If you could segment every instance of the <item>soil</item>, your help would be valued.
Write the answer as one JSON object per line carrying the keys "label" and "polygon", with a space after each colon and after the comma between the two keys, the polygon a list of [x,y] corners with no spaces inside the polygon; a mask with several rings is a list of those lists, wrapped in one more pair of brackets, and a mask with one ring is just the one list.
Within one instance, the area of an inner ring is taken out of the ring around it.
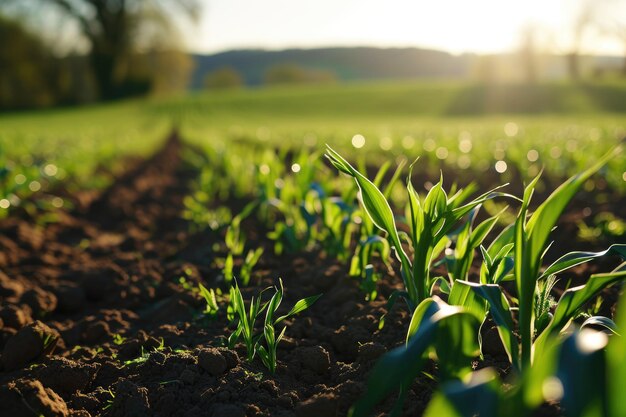
{"label": "soil", "polygon": [[[180,217],[184,199],[197,172],[182,159],[185,146],[174,133],[156,154],[130,169],[105,191],[97,195],[91,189],[70,197],[76,209],[56,211],[54,221],[41,223],[36,215],[17,212],[0,223],[0,415],[5,416],[249,416],[343,416],[364,390],[368,373],[380,355],[402,344],[411,314],[399,303],[388,313],[385,299],[402,284],[397,274],[389,270],[380,282],[378,298],[370,303],[347,273],[347,265],[318,252],[262,257],[250,286],[242,289],[246,300],[282,277],[285,287],[285,309],[301,298],[322,293],[322,299],[297,317],[287,321],[286,338],[279,344],[277,373],[271,376],[257,359],[247,363],[243,344],[231,350],[223,346],[230,333],[224,303],[214,321],[203,316],[204,300],[188,288],[199,283],[228,292],[228,288],[215,264],[212,245],[224,238],[211,230],[196,232]],[[590,245],[573,242],[577,220],[588,218],[589,201],[582,195],[570,206],[555,237],[567,249],[602,250],[606,244]],[[413,384],[404,407],[404,415],[421,415],[437,383],[424,375]],[[493,331],[485,333],[485,359],[475,366],[495,366],[504,376],[508,370],[506,357]],[[570,277],[579,282],[594,271],[607,271],[616,261],[612,259],[577,268]],[[609,315],[618,297],[618,289],[607,290],[604,308]],[[613,197],[607,207],[625,209],[624,197]],[[268,255],[272,244],[258,232],[256,244],[266,246]],[[391,409],[393,397],[379,407],[379,414]],[[559,408],[545,406],[541,413],[553,416]],[[387,312],[385,327],[378,329],[379,318]],[[437,374],[435,365],[429,364],[426,371]]]}

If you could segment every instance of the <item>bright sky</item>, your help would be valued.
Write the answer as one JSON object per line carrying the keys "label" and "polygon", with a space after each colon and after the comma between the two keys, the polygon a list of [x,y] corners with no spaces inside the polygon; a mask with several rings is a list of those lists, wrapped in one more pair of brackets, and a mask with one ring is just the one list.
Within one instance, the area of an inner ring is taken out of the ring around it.
{"label": "bright sky", "polygon": [[[190,49],[197,52],[214,52],[230,49],[253,48],[279,49],[293,47],[344,46],[356,45],[367,46],[414,46],[441,49],[455,53],[468,52],[484,53],[509,51],[520,45],[522,29],[531,24],[539,28],[537,37],[539,46],[551,52],[564,53],[571,47],[572,26],[585,0],[436,0],[427,2],[422,0],[206,0],[203,15],[196,27],[187,29],[186,35]],[[583,48],[586,52],[622,54],[625,46],[616,39],[598,35],[598,30],[591,27],[585,36]],[[602,3],[611,10],[603,20],[611,26],[620,21],[626,27],[626,0],[592,0],[595,13],[600,10],[594,5]]]}

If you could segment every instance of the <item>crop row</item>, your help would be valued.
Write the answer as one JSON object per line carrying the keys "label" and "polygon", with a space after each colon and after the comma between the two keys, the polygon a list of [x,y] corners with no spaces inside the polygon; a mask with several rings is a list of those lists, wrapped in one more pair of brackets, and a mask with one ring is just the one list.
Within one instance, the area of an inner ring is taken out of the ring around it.
{"label": "crop row", "polygon": [[[545,401],[560,400],[568,415],[619,415],[619,397],[609,395],[626,375],[611,373],[623,366],[623,343],[618,335],[624,319],[617,324],[609,318],[598,316],[591,302],[607,287],[626,279],[626,262],[607,272],[591,275],[582,286],[561,285],[562,294],[556,301],[554,287],[559,276],[572,268],[604,256],[617,255],[626,260],[626,245],[614,244],[602,251],[561,253],[549,266],[543,261],[550,246],[550,235],[570,200],[598,172],[606,169],[607,164],[623,157],[619,145],[595,160],[590,166],[561,184],[540,204],[531,201],[542,174],[529,181],[520,197],[506,192],[505,184],[478,194],[476,184],[446,187],[442,175],[436,183],[415,188],[413,173],[420,169],[421,159],[410,165],[404,186],[400,180],[405,170],[402,162],[393,172],[389,162],[376,169],[361,162],[356,168],[329,146],[325,154],[332,166],[355,181],[337,176],[318,153],[250,149],[246,144],[224,146],[218,142],[206,147],[205,155],[190,153],[186,159],[203,170],[186,200],[184,216],[197,227],[223,231],[224,243],[218,250],[225,280],[238,289],[235,279],[246,286],[263,249],[250,247],[241,223],[247,219],[266,232],[276,254],[316,249],[345,262],[350,274],[358,280],[367,300],[377,297],[376,284],[392,268],[399,269],[405,288],[390,295],[388,308],[401,299],[412,313],[405,345],[383,356],[372,372],[365,395],[352,409],[353,416],[364,416],[394,390],[400,393],[395,412],[401,410],[402,401],[412,381],[420,374],[425,358],[436,359],[441,387],[427,410],[427,415],[528,415]],[[504,389],[494,370],[472,371],[472,361],[482,356],[481,327],[495,324],[512,369],[506,380],[513,387]],[[262,333],[272,348],[281,339],[273,337],[275,323],[270,320],[255,338],[252,325],[243,318],[257,316],[261,296],[250,304],[250,315],[240,312],[238,328],[248,328],[248,351],[253,359]],[[244,308],[240,302],[231,289],[230,309]],[[585,381],[597,381],[594,389],[580,394]],[[436,266],[444,266],[447,274],[431,276]],[[230,210],[238,201],[244,208],[236,214]],[[476,394],[482,401],[466,401]],[[610,338],[612,346],[604,352]]]}

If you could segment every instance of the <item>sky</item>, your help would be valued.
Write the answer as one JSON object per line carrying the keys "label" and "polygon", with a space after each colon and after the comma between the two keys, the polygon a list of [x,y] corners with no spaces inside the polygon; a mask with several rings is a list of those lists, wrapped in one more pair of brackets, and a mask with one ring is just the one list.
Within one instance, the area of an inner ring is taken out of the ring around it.
{"label": "sky", "polygon": [[[186,25],[184,33],[189,49],[195,52],[209,53],[232,49],[252,48],[279,49],[294,47],[307,48],[325,46],[365,46],[400,47],[413,46],[445,50],[454,53],[474,52],[479,53],[493,53],[510,51],[520,47],[523,37],[521,32],[530,27],[534,28],[536,44],[547,52],[568,53],[572,44],[572,26],[587,0],[441,0],[427,2],[422,0],[205,0],[202,15],[195,26]],[[589,53],[622,55],[625,43],[601,33],[591,26],[585,34],[582,50]],[[626,28],[626,0],[593,0],[592,12],[609,28],[621,24]]]}

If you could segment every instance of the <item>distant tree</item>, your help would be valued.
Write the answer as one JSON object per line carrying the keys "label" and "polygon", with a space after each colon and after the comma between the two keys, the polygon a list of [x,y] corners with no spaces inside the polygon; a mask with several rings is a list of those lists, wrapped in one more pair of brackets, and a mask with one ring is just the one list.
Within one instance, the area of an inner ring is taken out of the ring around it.
{"label": "distant tree", "polygon": [[[579,31],[581,25],[588,26],[592,26],[600,37],[616,40],[622,43],[624,50],[624,59],[622,67],[622,75],[626,77],[626,22],[623,18],[623,11],[626,10],[626,0],[587,0],[586,6],[581,14],[576,26]],[[600,74],[612,71],[607,68],[597,68],[596,72]]]}
{"label": "distant tree", "polygon": [[614,22],[611,26],[607,25],[603,30],[605,34],[617,39],[622,42],[624,49],[624,55],[622,67],[621,72],[623,77],[626,77],[626,23],[618,22]]}
{"label": "distant tree", "polygon": [[59,99],[60,92],[56,87],[60,85],[61,75],[58,66],[40,38],[29,32],[19,23],[0,16],[0,39],[6,40],[0,49],[0,108],[9,109],[14,109],[45,106],[53,104]]}
{"label": "distant tree", "polygon": [[303,68],[293,64],[282,64],[269,68],[265,74],[265,84],[277,84],[300,83],[305,82],[306,78],[306,72]]}
{"label": "distant tree", "polygon": [[138,87],[149,93],[156,95],[169,94],[175,92],[183,91],[187,88],[194,66],[193,59],[186,53],[176,50],[160,50],[155,48],[144,52],[138,52],[131,55],[125,60],[129,63],[125,68],[125,77],[136,82]]}
{"label": "distant tree", "polygon": [[625,78],[626,76],[626,25],[619,25],[615,30],[616,34],[621,40],[623,44],[624,48],[624,57],[622,69],[622,74]]}
{"label": "distant tree", "polygon": [[33,13],[33,7],[37,9],[36,15],[42,13],[41,8],[47,7],[61,13],[76,22],[89,46],[89,60],[100,97],[104,99],[116,98],[124,88],[124,80],[119,78],[120,69],[132,54],[137,52],[137,48],[143,40],[146,25],[160,28],[161,32],[170,32],[169,20],[166,16],[176,9],[192,18],[198,13],[200,0],[154,0],[150,1],[140,0],[0,0],[0,5],[13,3],[28,9]]}
{"label": "distant tree", "polygon": [[294,64],[281,64],[268,69],[264,76],[265,83],[270,85],[283,84],[314,83],[331,83],[337,80],[336,75],[330,71],[311,69],[304,68]]}
{"label": "distant tree", "polygon": [[531,25],[527,25],[523,30],[522,35],[522,44],[520,50],[519,49],[520,66],[523,72],[523,77],[526,82],[533,83],[537,81],[537,64],[536,35],[536,28]]}
{"label": "distant tree", "polygon": [[234,67],[225,66],[207,74],[204,80],[205,87],[212,90],[219,89],[228,89],[239,88],[244,85],[244,81],[240,73]]}
{"label": "distant tree", "polygon": [[580,52],[583,43],[584,35],[594,22],[594,3],[588,0],[583,3],[583,4],[579,12],[574,21],[572,29],[572,42],[571,47],[567,55],[567,67],[570,78],[575,81],[580,79],[581,75],[580,64]]}

